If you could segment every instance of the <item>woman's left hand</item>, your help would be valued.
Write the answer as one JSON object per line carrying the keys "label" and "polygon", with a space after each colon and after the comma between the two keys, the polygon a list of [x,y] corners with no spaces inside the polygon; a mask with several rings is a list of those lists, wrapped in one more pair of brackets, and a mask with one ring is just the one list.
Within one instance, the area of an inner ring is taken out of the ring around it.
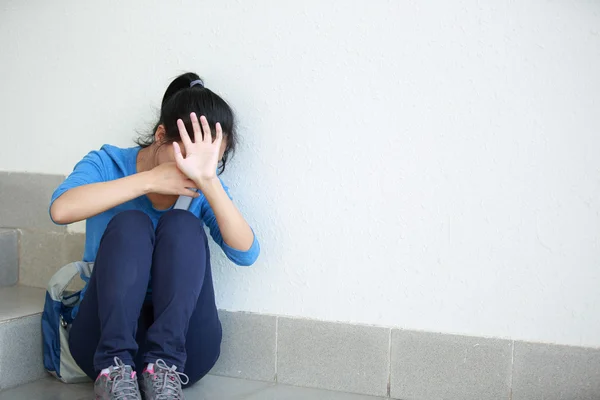
{"label": "woman's left hand", "polygon": [[173,143],[175,158],[178,167],[186,176],[197,184],[200,189],[206,184],[217,178],[216,173],[218,165],[221,145],[223,136],[221,124],[216,122],[216,134],[213,142],[210,127],[205,116],[201,116],[199,122],[195,113],[191,113],[190,116],[194,133],[195,142],[192,142],[186,129],[185,125],[181,119],[177,120],[177,124],[186,155],[184,157],[177,142]]}

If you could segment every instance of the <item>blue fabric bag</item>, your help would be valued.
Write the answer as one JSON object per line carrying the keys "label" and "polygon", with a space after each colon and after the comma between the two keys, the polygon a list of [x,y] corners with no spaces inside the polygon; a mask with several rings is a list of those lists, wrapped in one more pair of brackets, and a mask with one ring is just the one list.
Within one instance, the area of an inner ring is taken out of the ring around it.
{"label": "blue fabric bag", "polygon": [[81,290],[68,290],[69,285],[79,276],[86,284],[89,280],[93,267],[93,263],[78,261],[65,266],[55,273],[48,283],[44,308],[42,315],[43,359],[45,369],[58,379],[65,383],[77,383],[89,381],[89,377],[78,367],[69,350],[68,339],[70,327],[79,307],[85,287]]}

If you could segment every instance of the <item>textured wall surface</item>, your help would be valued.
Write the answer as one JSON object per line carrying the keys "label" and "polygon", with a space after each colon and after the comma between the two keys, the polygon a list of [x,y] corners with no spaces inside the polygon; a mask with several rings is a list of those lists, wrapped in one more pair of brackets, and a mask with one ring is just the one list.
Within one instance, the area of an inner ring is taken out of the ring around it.
{"label": "textured wall surface", "polygon": [[129,146],[136,132],[150,127],[168,80],[183,70],[197,70],[211,87],[228,99],[238,112],[243,143],[225,178],[263,243],[263,256],[254,268],[236,268],[215,256],[215,277],[220,308],[437,331],[583,345],[600,346],[600,156],[600,3],[593,1],[518,2],[474,1],[265,1],[114,1],[2,2],[0,13],[0,107],[4,131],[0,170],[66,174],[88,150],[110,143]]}

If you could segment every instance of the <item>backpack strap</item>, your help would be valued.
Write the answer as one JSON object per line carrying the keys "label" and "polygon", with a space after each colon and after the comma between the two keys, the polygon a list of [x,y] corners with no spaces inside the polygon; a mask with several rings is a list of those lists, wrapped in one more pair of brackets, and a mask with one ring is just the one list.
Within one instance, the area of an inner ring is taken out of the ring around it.
{"label": "backpack strap", "polygon": [[91,276],[93,267],[93,263],[86,262],[80,261],[79,261],[72,263],[75,264],[79,272],[80,277],[86,282],[88,282]]}
{"label": "backpack strap", "polygon": [[181,195],[177,200],[174,206],[174,209],[179,209],[188,210],[191,205],[193,198],[189,196],[185,196]]}
{"label": "backpack strap", "polygon": [[62,301],[63,296],[66,289],[73,280],[80,272],[80,267],[78,263],[86,264],[82,262],[75,262],[64,266],[57,271],[51,278],[48,284],[47,288],[47,292],[51,299],[55,301]]}

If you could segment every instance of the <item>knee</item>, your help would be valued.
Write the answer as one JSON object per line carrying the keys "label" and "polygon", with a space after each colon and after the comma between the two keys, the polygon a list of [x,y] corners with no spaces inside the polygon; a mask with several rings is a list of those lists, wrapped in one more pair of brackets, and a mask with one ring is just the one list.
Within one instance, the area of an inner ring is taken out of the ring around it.
{"label": "knee", "polygon": [[144,229],[152,226],[152,222],[149,216],[141,211],[137,210],[127,210],[119,213],[112,218],[107,227],[108,228],[117,228],[120,230],[129,230]]}
{"label": "knee", "polygon": [[168,232],[169,236],[185,235],[194,234],[205,235],[201,221],[192,213],[186,210],[181,210],[177,209],[175,210],[171,210],[165,213],[160,219],[157,226],[157,232]]}
{"label": "knee", "polygon": [[116,215],[110,220],[104,233],[103,238],[108,236],[118,240],[129,242],[133,238],[142,238],[147,237],[153,240],[154,234],[154,229],[152,221],[149,216],[142,212],[137,210],[127,210]]}

